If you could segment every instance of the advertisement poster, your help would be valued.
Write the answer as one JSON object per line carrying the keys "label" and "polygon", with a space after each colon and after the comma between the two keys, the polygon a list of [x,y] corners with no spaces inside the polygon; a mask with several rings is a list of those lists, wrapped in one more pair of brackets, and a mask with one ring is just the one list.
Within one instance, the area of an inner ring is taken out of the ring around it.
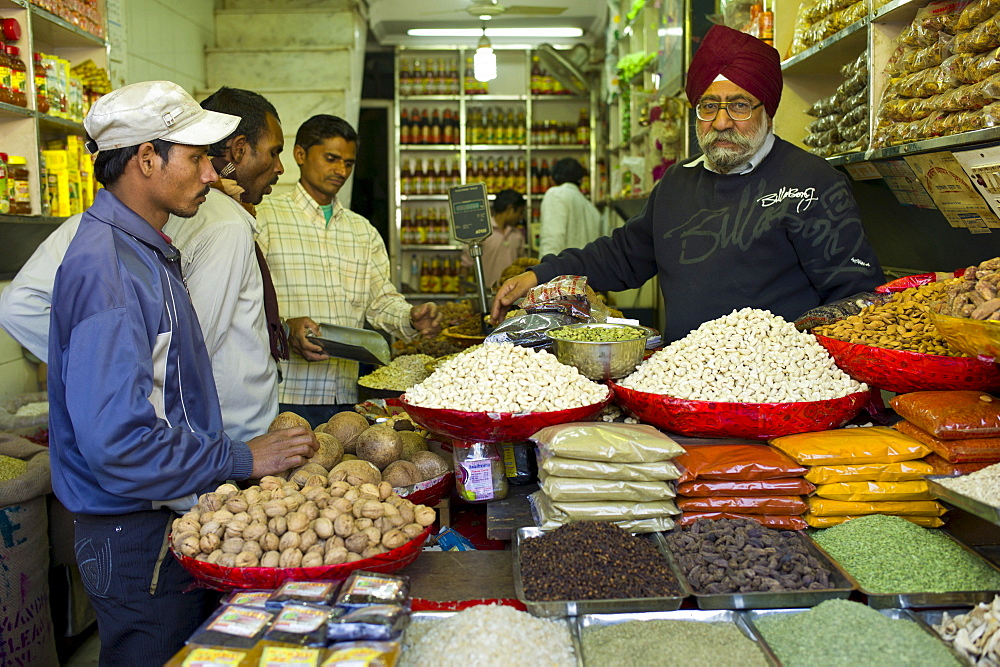
{"label": "advertisement poster", "polygon": [[972,183],[996,215],[1000,216],[1000,147],[990,147],[952,153],[968,175]]}
{"label": "advertisement poster", "polygon": [[929,195],[952,227],[968,229],[972,233],[990,233],[990,228],[1000,228],[1000,220],[973,185],[973,181],[966,172],[962,165],[950,151],[945,151],[904,157],[905,161],[910,165]]}
{"label": "advertisement poster", "polygon": [[936,208],[935,202],[929,196],[917,176],[907,163],[901,159],[885,160],[874,163],[876,170],[880,173],[886,184],[896,197],[900,204],[925,208]]}

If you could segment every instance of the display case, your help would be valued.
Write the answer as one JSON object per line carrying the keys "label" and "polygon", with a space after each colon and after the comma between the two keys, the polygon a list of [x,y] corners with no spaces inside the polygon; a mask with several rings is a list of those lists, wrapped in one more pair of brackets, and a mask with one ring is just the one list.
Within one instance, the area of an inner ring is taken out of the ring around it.
{"label": "display case", "polygon": [[485,83],[475,80],[472,70],[473,48],[412,48],[398,47],[396,54],[395,118],[396,142],[395,214],[389,244],[394,283],[407,298],[446,300],[476,292],[460,262],[463,246],[454,241],[449,227],[447,190],[451,185],[485,181],[491,200],[497,191],[510,187],[523,193],[527,204],[526,214],[529,250],[537,248],[540,200],[550,183],[546,181],[549,167],[563,157],[574,157],[582,161],[591,175],[597,172],[593,136],[597,93],[596,86],[582,95],[564,92],[545,71],[537,52],[529,49],[496,49],[498,78]]}

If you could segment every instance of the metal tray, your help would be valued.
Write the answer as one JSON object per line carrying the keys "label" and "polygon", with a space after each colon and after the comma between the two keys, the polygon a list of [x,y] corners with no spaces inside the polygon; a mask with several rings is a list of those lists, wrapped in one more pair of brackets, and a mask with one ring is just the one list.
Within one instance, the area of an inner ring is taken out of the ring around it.
{"label": "metal tray", "polygon": [[939,623],[946,612],[952,617],[964,614],[972,610],[971,607],[960,608],[931,610],[920,610],[922,611],[908,610],[911,616],[928,631],[945,643],[956,657],[965,664],[973,665],[975,664],[963,655],[948,642],[940,637],[936,630],[932,626]]}
{"label": "metal tray", "polygon": [[684,599],[691,594],[685,578],[666,545],[664,538],[660,533],[651,533],[637,535],[650,540],[668,563],[682,591],[680,596],[597,600],[552,601],[533,601],[526,598],[523,587],[520,564],[520,545],[524,540],[539,537],[545,534],[539,527],[518,528],[513,544],[513,570],[515,592],[519,600],[525,604],[528,611],[534,615],[544,617],[576,616],[582,614],[651,611],[669,611],[678,609]]}
{"label": "metal tray", "polygon": [[812,607],[828,599],[848,598],[853,590],[857,589],[857,584],[813,539],[799,531],[798,536],[803,543],[808,553],[819,559],[832,573],[833,588],[795,591],[704,594],[697,593],[684,574],[685,581],[692,590],[699,608],[705,610],[728,609],[738,610]]}
{"label": "metal tray", "polygon": [[383,336],[377,332],[370,330],[320,323],[320,335],[316,336],[307,333],[308,339],[323,348],[325,353],[332,357],[340,358],[378,365],[386,365],[390,363],[390,353],[388,344]]}
{"label": "metal tray", "polygon": [[[858,590],[867,597],[868,606],[878,609],[904,608],[952,607],[973,606],[980,602],[991,602],[994,596],[1000,592],[1000,587],[995,590],[899,593],[879,593],[869,592],[858,583]],[[946,531],[940,530],[941,534],[945,535],[967,552],[986,563],[995,572],[1000,573],[1000,567],[984,558],[972,548],[962,542]]]}
{"label": "metal tray", "polygon": [[941,484],[936,480],[952,478],[949,476],[938,475],[925,477],[928,483],[930,491],[940,499],[982,519],[1000,525],[1000,508],[989,505],[971,497],[959,493]]}
{"label": "metal tray", "polygon": [[[768,645],[755,628],[751,626],[740,612],[723,610],[684,610],[673,611],[611,614],[590,614],[577,617],[574,627],[581,656],[584,660],[582,638],[585,631],[592,627],[602,627],[630,621],[670,620],[709,623],[723,622],[735,624],[745,636],[757,644],[769,664],[774,665],[781,664]],[[669,647],[669,637],[664,637],[664,645]],[[675,660],[679,661],[680,656],[674,656]]]}
{"label": "metal tray", "polygon": [[[422,620],[441,620],[455,615],[462,612],[458,611],[419,611],[411,613],[411,618],[410,623],[418,622]],[[582,647],[579,642],[579,635],[573,623],[572,624],[569,618],[565,618],[561,621],[566,624],[569,631],[577,666],[583,667]]]}
{"label": "metal tray", "polygon": [[[911,610],[892,608],[883,608],[877,610],[883,615],[896,620],[905,620],[915,623],[938,642],[944,644],[956,659],[961,663],[967,664],[958,653],[951,649],[951,647],[938,636],[936,632],[925,623],[920,621]],[[769,615],[802,613],[810,610],[806,609],[774,609],[776,610],[752,611],[743,612],[746,620],[752,629],[766,642],[756,625],[756,621],[760,618]],[[866,661],[864,655],[858,655],[859,661]],[[850,636],[841,638],[845,642],[850,642]]]}

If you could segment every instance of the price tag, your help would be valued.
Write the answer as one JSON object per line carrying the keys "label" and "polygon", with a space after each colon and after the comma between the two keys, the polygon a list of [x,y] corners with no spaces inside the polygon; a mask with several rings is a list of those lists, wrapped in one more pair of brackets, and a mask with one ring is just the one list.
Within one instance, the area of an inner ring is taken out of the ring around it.
{"label": "price tag", "polygon": [[450,187],[448,192],[452,223],[453,234],[456,239],[465,243],[482,240],[492,235],[492,226],[490,221],[489,206],[486,187],[483,182]]}

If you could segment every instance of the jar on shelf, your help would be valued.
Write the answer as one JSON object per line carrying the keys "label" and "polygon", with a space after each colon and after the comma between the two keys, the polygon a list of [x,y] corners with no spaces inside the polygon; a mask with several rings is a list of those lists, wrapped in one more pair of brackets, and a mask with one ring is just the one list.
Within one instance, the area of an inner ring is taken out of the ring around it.
{"label": "jar on shelf", "polygon": [[41,52],[35,52],[33,55],[33,77],[35,93],[36,109],[39,113],[47,114],[50,108],[47,89],[47,75]]}
{"label": "jar on shelf", "polygon": [[7,104],[14,104],[14,99],[11,90],[11,76],[12,76],[10,59],[7,53],[6,45],[0,42],[0,102]]}
{"label": "jar on shelf", "polygon": [[22,156],[8,155],[7,160],[7,172],[9,207],[9,213],[17,215],[29,215],[33,212],[30,193],[29,174],[26,158]]}
{"label": "jar on shelf", "polygon": [[462,499],[471,503],[479,503],[506,498],[509,488],[505,466],[496,444],[484,442],[457,442],[453,442],[453,457],[456,481],[456,490]]}
{"label": "jar on shelf", "polygon": [[10,62],[11,76],[11,92],[13,99],[13,104],[23,107],[27,107],[27,68],[20,56],[20,48],[9,44],[6,48]]}
{"label": "jar on shelf", "polygon": [[10,201],[8,191],[8,183],[7,162],[8,158],[6,153],[0,153],[0,214],[10,214]]}

